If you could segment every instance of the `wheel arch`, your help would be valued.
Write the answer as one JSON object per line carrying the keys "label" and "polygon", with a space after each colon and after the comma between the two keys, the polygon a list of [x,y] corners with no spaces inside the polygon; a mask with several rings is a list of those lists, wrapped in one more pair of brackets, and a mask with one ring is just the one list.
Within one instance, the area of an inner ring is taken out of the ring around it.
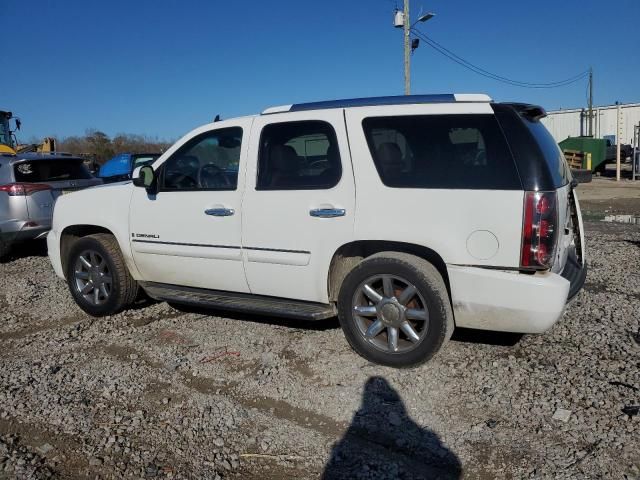
{"label": "wheel arch", "polygon": [[76,240],[80,238],[95,234],[102,233],[113,235],[117,240],[117,237],[114,232],[102,226],[85,224],[78,224],[65,227],[60,234],[60,260],[62,264],[63,272],[66,272],[68,257],[71,247]]}
{"label": "wheel arch", "polygon": [[374,254],[382,252],[399,252],[411,254],[424,259],[431,263],[441,275],[445,283],[450,302],[451,302],[451,291],[446,264],[441,256],[435,251],[425,246],[411,243],[380,240],[360,240],[347,243],[339,247],[334,254],[330,262],[327,280],[328,296],[330,301],[337,301],[338,295],[343,282],[348,273],[362,260]]}

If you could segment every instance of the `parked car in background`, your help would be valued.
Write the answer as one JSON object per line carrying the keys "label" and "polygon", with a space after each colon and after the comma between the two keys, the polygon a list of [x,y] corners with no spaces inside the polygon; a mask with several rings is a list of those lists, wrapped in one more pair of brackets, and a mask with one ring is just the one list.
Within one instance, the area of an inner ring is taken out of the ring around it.
{"label": "parked car in background", "polygon": [[134,302],[140,287],[157,300],[309,320],[338,316],[348,342],[362,356],[376,363],[397,367],[412,366],[427,361],[449,340],[455,327],[528,333],[543,333],[561,318],[567,302],[583,287],[586,274],[584,232],[574,181],[560,148],[540,120],[546,115],[541,106],[493,102],[487,95],[451,94],[352,99],[272,107],[258,115],[215,122],[190,132],[152,164],[135,169],[132,180],[85,191],[59,201],[47,240],[50,259],[57,275],[65,279],[76,303],[91,316],[112,315]]}
{"label": "parked car in background", "polygon": [[23,154],[0,154],[0,258],[7,254],[13,244],[25,240],[43,238],[50,229],[54,204],[59,196],[102,183],[102,181],[92,176],[85,166],[83,158],[62,154],[27,153]]}
{"label": "parked car in background", "polygon": [[[610,138],[606,138],[606,152],[605,161],[615,161],[617,158],[617,144],[613,143]],[[625,161],[633,155],[633,149],[632,145],[628,144],[620,144],[620,153],[621,161]]]}
{"label": "parked car in background", "polygon": [[115,156],[103,164],[99,170],[97,176],[102,179],[104,183],[111,183],[131,179],[131,174],[136,167],[152,164],[162,154],[156,153],[139,153],[135,154],[129,153],[122,153]]}

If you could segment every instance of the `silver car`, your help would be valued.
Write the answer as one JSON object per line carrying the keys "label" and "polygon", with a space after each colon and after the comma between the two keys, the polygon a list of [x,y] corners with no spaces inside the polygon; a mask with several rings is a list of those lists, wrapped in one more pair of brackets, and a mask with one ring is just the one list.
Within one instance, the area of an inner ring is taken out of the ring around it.
{"label": "silver car", "polygon": [[44,238],[50,229],[54,203],[60,195],[102,183],[102,181],[92,176],[83,163],[83,159],[66,154],[24,153],[15,155],[9,154],[0,154],[0,258],[6,255],[13,244],[24,240]]}

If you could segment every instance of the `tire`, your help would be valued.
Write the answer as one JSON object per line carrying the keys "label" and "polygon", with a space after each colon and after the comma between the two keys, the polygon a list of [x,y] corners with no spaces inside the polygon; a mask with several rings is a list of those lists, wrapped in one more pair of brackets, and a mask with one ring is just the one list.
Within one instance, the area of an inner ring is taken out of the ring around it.
{"label": "tire", "polygon": [[[398,252],[382,252],[364,259],[344,279],[338,296],[338,316],[345,335],[352,348],[364,358],[375,363],[397,368],[413,367],[426,362],[443,347],[453,334],[454,320],[448,293],[444,280],[438,271],[431,263],[417,256]],[[373,300],[364,285],[370,286],[381,299]],[[406,302],[403,297],[410,294],[409,286],[415,287],[415,292]],[[414,332],[405,332],[406,323],[410,323]],[[376,334],[381,325],[385,328]],[[393,328],[397,332],[389,334]],[[410,335],[415,335],[411,342]],[[358,312],[367,313],[362,316]]]}
{"label": "tire", "polygon": [[[138,294],[138,284],[130,275],[115,237],[109,234],[96,234],[80,238],[71,247],[67,261],[66,276],[69,289],[79,307],[87,313],[95,317],[100,317],[115,314],[134,302]],[[81,292],[82,285],[89,289],[87,294]],[[87,267],[87,260],[91,263],[91,267]],[[94,296],[97,289],[98,297]],[[80,260],[81,255],[85,261]],[[106,283],[109,278],[111,283]]]}

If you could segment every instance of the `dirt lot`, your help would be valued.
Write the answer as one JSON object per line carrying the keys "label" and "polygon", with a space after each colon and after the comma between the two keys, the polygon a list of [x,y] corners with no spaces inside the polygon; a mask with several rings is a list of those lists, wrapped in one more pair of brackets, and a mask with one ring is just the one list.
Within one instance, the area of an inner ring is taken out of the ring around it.
{"label": "dirt lot", "polygon": [[546,335],[521,337],[461,330],[437,357],[419,369],[398,371],[370,364],[351,352],[335,320],[312,324],[228,314],[178,311],[165,304],[143,303],[122,314],[98,320],[86,316],[74,305],[64,283],[54,276],[41,243],[22,247],[0,267],[0,478],[286,478],[640,478],[640,233],[638,225],[602,222],[605,213],[640,214],[640,186],[623,191],[602,179],[580,188],[585,212],[590,270],[585,288],[568,308],[564,318]]}

